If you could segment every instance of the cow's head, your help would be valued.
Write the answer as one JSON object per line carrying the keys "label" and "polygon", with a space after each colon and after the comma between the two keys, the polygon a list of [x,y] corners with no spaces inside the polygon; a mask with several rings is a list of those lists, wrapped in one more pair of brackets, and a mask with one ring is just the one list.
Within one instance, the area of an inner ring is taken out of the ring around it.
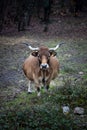
{"label": "cow's head", "polygon": [[48,69],[49,67],[49,62],[50,64],[49,60],[50,62],[50,57],[55,56],[56,56],[57,53],[54,51],[60,46],[58,45],[54,48],[48,48],[43,46],[39,48],[31,48],[33,47],[29,46],[29,49],[32,50],[31,56],[32,55],[36,57],[38,57],[39,65],[40,65],[40,69]]}
{"label": "cow's head", "polygon": [[42,47],[44,46],[40,47],[36,52],[36,50],[31,53],[33,56],[38,57],[39,64],[41,69],[48,69],[49,67],[49,61],[51,56],[55,56],[56,54],[56,52],[48,49],[47,47]]}

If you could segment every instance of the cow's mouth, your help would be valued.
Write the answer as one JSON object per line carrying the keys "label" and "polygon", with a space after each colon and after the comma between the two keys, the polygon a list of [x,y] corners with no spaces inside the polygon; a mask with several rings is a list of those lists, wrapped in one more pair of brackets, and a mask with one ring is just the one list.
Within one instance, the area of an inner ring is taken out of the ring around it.
{"label": "cow's mouth", "polygon": [[41,69],[45,70],[49,68],[49,65],[47,63],[43,64],[43,62],[40,66],[40,70]]}

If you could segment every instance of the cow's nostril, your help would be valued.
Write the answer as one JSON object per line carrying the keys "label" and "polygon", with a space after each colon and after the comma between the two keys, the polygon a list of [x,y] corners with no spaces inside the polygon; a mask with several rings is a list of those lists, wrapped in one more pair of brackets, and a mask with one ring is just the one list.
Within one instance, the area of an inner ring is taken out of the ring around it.
{"label": "cow's nostril", "polygon": [[47,68],[47,65],[42,65],[42,68],[45,68],[43,69]]}
{"label": "cow's nostril", "polygon": [[49,68],[48,64],[41,64],[40,68],[42,69],[46,69]]}

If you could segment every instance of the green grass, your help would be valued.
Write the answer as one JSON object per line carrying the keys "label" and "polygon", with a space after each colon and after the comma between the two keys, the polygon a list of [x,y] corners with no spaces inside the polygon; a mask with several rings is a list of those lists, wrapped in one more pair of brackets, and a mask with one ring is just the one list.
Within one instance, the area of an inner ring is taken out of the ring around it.
{"label": "green grass", "polygon": [[[0,130],[65,130],[86,130],[87,128],[87,123],[86,125],[87,119],[87,65],[84,59],[82,58],[86,56],[87,50],[87,48],[86,41],[82,42],[75,41],[77,42],[67,43],[57,50],[58,55],[57,56],[59,60],[60,64],[60,72],[59,77],[55,80],[54,81],[57,87],[53,87],[51,84],[50,92],[46,93],[42,89],[41,92],[41,96],[37,98],[37,93],[29,94],[25,91],[22,91],[14,97],[11,101],[9,100],[4,101],[6,98],[1,101],[3,101],[1,105],[0,114]],[[82,107],[86,110],[85,111],[84,115],[80,116],[81,115],[74,115],[73,111],[76,106]],[[62,109],[63,104],[64,105],[68,105],[70,108],[70,112],[68,115],[64,115]],[[59,40],[54,40],[56,41],[52,41],[52,43],[47,43],[51,45],[48,47],[54,47]],[[8,92],[4,93],[9,95],[9,90],[11,94],[11,91],[9,87]],[[82,76],[81,74],[80,76],[79,72],[83,72]],[[62,84],[61,86],[59,82],[63,83]],[[81,58],[81,61],[77,60]],[[84,46],[82,48],[81,44],[82,45]],[[5,90],[2,91],[6,91],[6,88]]]}
{"label": "green grass", "polygon": [[[87,92],[87,88],[86,86],[78,86],[80,85],[76,83],[73,87],[71,84],[71,81],[69,80],[63,82],[65,82],[65,83],[63,87],[58,89],[56,88],[51,88],[49,93],[46,93],[42,91],[42,93],[41,97],[37,97],[36,93],[30,95],[25,92],[20,93],[15,99],[6,103],[3,103],[3,108],[0,113],[0,129],[3,130],[15,130],[13,129],[22,130],[34,130],[32,129],[39,130],[45,130],[43,129],[52,130],[61,130],[65,129],[70,130],[78,130],[76,129],[82,130],[86,130],[85,127],[87,127],[80,124],[84,123],[83,124],[85,123],[87,118],[84,118],[84,121],[79,115],[79,121],[77,117],[75,120],[75,115],[73,114],[73,110],[75,106],[79,106],[83,107],[83,105],[85,110],[86,110],[86,106],[87,102],[86,98]],[[68,105],[70,108],[70,114],[65,116],[62,111],[62,107],[64,105]],[[87,111],[85,111],[85,115],[86,113],[87,115]],[[84,87],[84,89],[82,88]]]}

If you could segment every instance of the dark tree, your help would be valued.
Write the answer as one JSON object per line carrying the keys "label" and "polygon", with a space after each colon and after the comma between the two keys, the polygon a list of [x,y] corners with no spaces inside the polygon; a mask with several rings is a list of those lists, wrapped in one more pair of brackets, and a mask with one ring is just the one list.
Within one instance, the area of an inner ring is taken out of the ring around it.
{"label": "dark tree", "polygon": [[21,0],[23,1],[19,0],[17,3],[17,10],[18,24],[18,31],[26,30],[25,29],[25,27],[30,24],[30,21],[32,16],[34,12],[34,7],[35,1],[33,0]]}
{"label": "dark tree", "polygon": [[35,10],[34,11],[35,4],[35,0],[27,0],[27,12],[28,16],[26,17],[28,17],[27,21],[27,25],[29,25],[31,20],[32,16],[33,15]]}
{"label": "dark tree", "polygon": [[[58,3],[58,7],[60,6],[61,8],[61,12],[65,13],[66,15],[67,11],[65,10],[69,9],[67,10],[74,14],[74,16],[78,16],[78,12],[81,11],[87,11],[87,1],[81,0],[0,0],[0,33],[4,27],[4,25],[9,23],[10,26],[10,22],[15,24],[16,22],[18,26],[18,31],[25,30],[26,28],[30,23],[32,16],[32,15],[36,15],[37,13],[37,17],[43,21],[45,23],[46,27],[47,30],[47,26],[49,22],[52,5],[56,10],[55,6],[56,5],[52,3]],[[58,11],[59,8],[57,8]]]}
{"label": "dark tree", "polygon": [[[37,10],[38,18],[43,19],[43,21],[47,23],[49,20],[49,18],[51,10],[52,0],[37,0]],[[41,10],[43,13],[42,14],[44,15],[40,16],[40,14]]]}
{"label": "dark tree", "polygon": [[51,0],[45,0],[43,1],[44,13],[44,21],[47,22],[49,21],[49,18],[51,10]]}
{"label": "dark tree", "polygon": [[7,1],[3,0],[0,0],[0,33],[2,31],[3,27],[5,14],[8,3],[8,0]]}
{"label": "dark tree", "polygon": [[78,12],[82,10],[82,6],[83,4],[82,0],[71,0],[71,3],[70,8],[71,6],[70,10],[73,14],[74,13],[75,18],[77,15],[78,17]]}

